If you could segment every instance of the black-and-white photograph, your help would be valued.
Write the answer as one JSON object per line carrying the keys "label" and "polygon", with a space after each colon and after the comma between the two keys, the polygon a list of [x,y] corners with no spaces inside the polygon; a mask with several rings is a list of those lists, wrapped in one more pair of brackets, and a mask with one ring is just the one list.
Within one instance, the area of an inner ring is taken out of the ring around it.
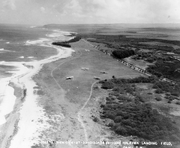
{"label": "black-and-white photograph", "polygon": [[0,148],[180,148],[180,0],[0,0]]}

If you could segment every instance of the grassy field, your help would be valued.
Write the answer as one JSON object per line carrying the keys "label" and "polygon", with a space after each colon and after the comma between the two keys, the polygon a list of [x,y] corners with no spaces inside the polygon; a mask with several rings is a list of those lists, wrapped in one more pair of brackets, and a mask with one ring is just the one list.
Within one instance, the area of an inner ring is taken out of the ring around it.
{"label": "grassy field", "polygon": [[[81,41],[71,44],[72,48],[77,52],[74,55],[76,58],[66,62],[54,71],[54,76],[58,81],[62,88],[66,91],[64,97],[72,104],[76,104],[76,107],[81,108],[88,98],[91,86],[96,81],[103,80],[107,83],[102,87],[106,89],[105,92],[110,94],[104,98],[100,92],[99,96],[93,96],[88,107],[84,108],[83,121],[89,129],[90,136],[94,137],[91,132],[92,124],[90,120],[85,118],[90,117],[90,109],[94,106],[98,107],[95,101],[97,101],[100,96],[104,100],[100,107],[100,116],[102,116],[102,121],[98,116],[92,115],[93,121],[110,129],[109,131],[114,131],[114,135],[127,137],[132,135],[137,136],[142,140],[163,141],[171,141],[173,142],[173,148],[179,148],[174,143],[177,143],[179,139],[179,128],[180,123],[179,116],[179,95],[178,91],[179,87],[175,87],[160,81],[157,79],[153,82],[137,82],[133,82],[133,84],[124,84],[120,85],[109,82],[109,81],[121,78],[132,78],[140,76],[140,74],[126,67],[114,59],[109,55],[115,50],[125,51],[126,50],[134,50],[136,54],[137,58],[128,61],[139,67],[146,68],[150,65],[156,65],[155,67],[150,66],[153,71],[151,73],[155,75],[165,76],[166,77],[170,76],[175,77],[169,69],[173,69],[177,74],[179,69],[177,69],[179,62],[172,62],[173,56],[167,52],[173,52],[178,55],[180,42],[161,38],[139,38],[139,34],[135,37],[127,34],[120,33],[116,35],[112,28],[108,30],[106,27],[102,29],[99,28],[100,26],[87,27],[86,30],[81,26],[73,28],[83,39]],[[129,31],[133,35],[137,32]],[[78,112],[77,108],[72,109],[76,112]],[[179,74],[175,76],[179,79]],[[96,87],[97,91],[99,88],[97,85]]]}
{"label": "grassy field", "polygon": [[[67,95],[66,93],[67,98],[73,101],[78,102],[82,102],[81,98],[82,99],[86,98],[88,93],[90,89],[91,84],[95,81],[95,77],[102,79],[108,79],[112,78],[112,76],[118,77],[122,77],[131,78],[139,76],[140,74],[130,69],[122,64],[111,57],[95,49],[89,44],[88,44],[82,40],[81,41],[71,44],[73,49],[81,55],[77,58],[71,61],[64,64],[58,69],[54,71],[54,75],[59,81],[59,85],[60,83],[63,88],[63,89],[68,90]],[[66,80],[66,77],[70,77],[68,76],[72,76],[75,77],[71,80]],[[83,68],[88,68],[84,71]],[[106,72],[103,75],[102,72]]]}
{"label": "grassy field", "polygon": [[[81,40],[75,43],[71,43],[72,48],[75,52],[68,58],[59,60],[55,62],[44,65],[42,69],[34,78],[38,85],[38,90],[36,93],[40,94],[39,102],[43,107],[48,115],[51,116],[63,114],[64,117],[62,121],[61,120],[57,122],[53,120],[49,123],[53,126],[48,130],[50,131],[45,131],[43,137],[52,139],[61,140],[65,140],[84,141],[85,136],[84,131],[88,123],[88,131],[91,131],[93,129],[94,125],[89,113],[83,111],[81,114],[78,114],[80,110],[89,97],[92,84],[100,79],[109,79],[113,77],[111,76],[120,77],[133,78],[141,75],[141,74],[123,65],[118,61],[96,49],[96,48],[86,41]],[[94,133],[88,133],[88,136],[92,137],[95,136]],[[83,127],[83,122],[87,122],[85,127]],[[67,79],[67,77],[71,77],[73,79]],[[85,117],[89,119],[85,121]],[[57,145],[57,147],[61,147],[61,145]],[[97,130],[98,132],[99,125]],[[83,121],[82,123],[79,121]]]}

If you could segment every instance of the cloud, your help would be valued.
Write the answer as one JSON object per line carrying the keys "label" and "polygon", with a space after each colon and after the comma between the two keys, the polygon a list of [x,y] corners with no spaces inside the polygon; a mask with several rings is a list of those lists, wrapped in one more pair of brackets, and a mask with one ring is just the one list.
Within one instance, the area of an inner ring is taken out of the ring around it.
{"label": "cloud", "polygon": [[83,13],[87,14],[91,13],[95,13],[99,10],[103,9],[104,8],[103,3],[99,3],[101,2],[97,0],[80,0],[78,1],[80,6],[81,6],[82,10]]}
{"label": "cloud", "polygon": [[[17,22],[22,23],[36,23],[40,24],[49,23],[180,23],[180,10],[179,8],[180,4],[180,0],[5,0],[0,2],[0,8],[4,7],[3,11],[0,14],[0,22],[6,22],[13,23]],[[17,10],[12,12],[11,10]]]}
{"label": "cloud", "polygon": [[40,8],[40,9],[42,13],[45,13],[46,11],[47,10],[43,7]]}
{"label": "cloud", "polygon": [[14,10],[16,9],[15,0],[4,0],[2,6],[3,4],[3,8]]}

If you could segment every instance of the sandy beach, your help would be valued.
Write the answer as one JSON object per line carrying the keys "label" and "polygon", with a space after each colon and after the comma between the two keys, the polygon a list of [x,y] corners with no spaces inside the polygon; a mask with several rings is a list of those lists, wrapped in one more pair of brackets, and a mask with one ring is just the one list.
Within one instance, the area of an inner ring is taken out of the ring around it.
{"label": "sandy beach", "polygon": [[[69,48],[63,48],[51,45],[51,42],[47,39],[45,40],[41,40],[32,42],[28,41],[30,43],[34,44],[46,42],[44,45],[57,49],[57,54],[47,58],[39,61],[25,62],[5,62],[0,64],[7,65],[15,66],[18,71],[12,76],[10,80],[4,80],[6,85],[4,97],[5,97],[1,103],[1,108],[0,121],[2,125],[1,128],[1,148],[5,147],[20,148],[31,148],[34,144],[38,144],[38,138],[41,131],[49,128],[49,124],[47,122],[48,118],[45,113],[42,107],[38,105],[37,99],[38,95],[34,93],[34,88],[38,85],[31,78],[38,73],[43,66],[43,65],[57,60],[62,58],[66,58],[72,55],[73,50]],[[17,94],[17,89],[8,83],[12,83],[16,87],[21,89],[21,92],[19,92],[19,97]],[[42,118],[45,123],[38,123]],[[26,95],[25,93],[23,97],[23,90],[26,90]],[[8,118],[4,117],[8,114]]]}
{"label": "sandy beach", "polygon": [[[98,114],[98,99],[104,95],[101,92],[96,98],[94,95],[94,88],[97,82],[96,77],[103,79],[110,79],[114,75],[121,77],[136,77],[140,74],[128,68],[122,64],[119,66],[120,63],[109,56],[99,51],[92,45],[88,42],[83,40],[72,44],[72,49],[51,45],[50,41],[42,39],[45,42],[37,41],[28,41],[29,45],[36,43],[45,46],[50,46],[57,49],[58,54],[39,61],[25,62],[20,64],[26,71],[20,73],[10,80],[15,90],[16,101],[14,107],[14,111],[9,116],[6,122],[5,126],[7,130],[2,130],[1,145],[2,148],[8,147],[13,148],[39,148],[52,147],[61,148],[62,146],[65,148],[98,148],[102,140],[109,136],[109,132],[105,130],[97,123],[93,121],[93,116]],[[71,81],[65,79],[70,76],[74,77]],[[106,71],[106,74],[102,74],[101,71]],[[22,88],[19,91],[19,98],[18,95],[18,88]],[[14,63],[3,63],[9,65]],[[91,142],[95,142],[97,144],[91,144]],[[88,70],[84,70],[85,67]]]}
{"label": "sandy beach", "polygon": [[[65,58],[71,55],[72,50],[70,49],[63,49],[65,50],[60,49],[58,55],[50,57],[47,59],[29,64],[34,67],[32,71],[27,74],[19,80],[21,83],[25,84],[25,88],[27,89],[27,93],[25,101],[22,106],[20,112],[20,118],[18,126],[19,126],[18,132],[15,136],[11,142],[11,144],[10,148],[23,147],[21,148],[30,147],[34,145],[32,144],[38,144],[38,140],[39,134],[41,130],[46,130],[50,127],[49,126],[47,122],[48,118],[45,114],[42,108],[38,104],[36,100],[38,96],[34,94],[34,87],[38,86],[34,83],[36,82],[32,81],[32,77],[36,74],[37,74],[44,64],[55,61],[61,58]],[[43,118],[44,124],[38,122],[41,118],[42,120]],[[27,130],[27,126],[28,124],[28,128]],[[25,135],[23,134],[26,133]],[[22,141],[23,138],[23,143]]]}

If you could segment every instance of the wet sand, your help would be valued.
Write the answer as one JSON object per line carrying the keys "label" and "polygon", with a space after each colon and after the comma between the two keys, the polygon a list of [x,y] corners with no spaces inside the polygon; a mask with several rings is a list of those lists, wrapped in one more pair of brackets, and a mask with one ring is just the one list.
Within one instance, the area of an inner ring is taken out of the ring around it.
{"label": "wet sand", "polygon": [[[76,52],[72,53],[72,49],[68,48],[62,48],[59,50],[59,54],[40,61],[36,61],[22,64],[30,71],[15,78],[12,82],[21,86],[21,90],[15,104],[14,111],[9,116],[5,127],[7,130],[2,131],[5,138],[1,137],[1,148],[8,146],[11,148],[35,148],[54,147],[59,148],[63,147],[84,148],[95,148],[100,146],[98,145],[93,145],[88,143],[89,141],[100,142],[103,138],[107,136],[101,128],[103,128],[99,124],[94,122],[92,117],[94,108],[91,101],[94,100],[93,92],[96,82],[95,77],[99,77],[102,79],[109,79],[114,75],[118,77],[135,77],[140,75],[140,74],[126,67],[109,56],[104,54],[96,49],[90,44],[82,40],[72,44],[72,48]],[[72,75],[75,77],[71,81],[66,80],[67,77]],[[27,90],[25,99],[22,95],[23,92],[22,88]],[[87,71],[82,70],[82,67],[88,67]],[[102,74],[101,71],[106,71],[106,74]],[[54,46],[57,50],[61,47]],[[17,94],[18,89],[14,87]],[[67,141],[74,141],[71,143],[67,143]]]}
{"label": "wet sand", "polygon": [[[34,143],[38,143],[37,139],[39,136],[39,130],[43,130],[48,128],[48,123],[39,123],[39,120],[43,119],[45,121],[49,119],[47,118],[45,114],[43,108],[39,106],[37,101],[38,95],[34,93],[34,89],[37,85],[36,84],[32,79],[32,77],[38,73],[43,66],[43,65],[57,60],[62,58],[66,58],[70,56],[73,50],[69,48],[63,48],[51,45],[49,42],[49,46],[57,49],[58,53],[58,54],[39,61],[25,62],[20,63],[16,62],[4,62],[3,65],[12,65],[22,67],[26,70],[23,70],[11,78],[10,82],[15,85],[14,86],[14,87],[8,85],[9,90],[12,90],[12,93],[9,92],[9,96],[7,95],[8,99],[10,99],[11,105],[4,101],[4,105],[5,107],[10,109],[6,110],[2,110],[4,114],[2,115],[4,115],[8,114],[7,119],[7,121],[3,120],[2,121],[2,122],[6,123],[1,126],[1,135],[0,140],[1,148],[8,147],[16,148],[19,147],[26,148],[30,148]],[[21,94],[19,97],[17,92],[18,88],[21,89]],[[26,90],[26,96],[23,96],[25,91]],[[14,102],[11,102],[13,98]]]}

